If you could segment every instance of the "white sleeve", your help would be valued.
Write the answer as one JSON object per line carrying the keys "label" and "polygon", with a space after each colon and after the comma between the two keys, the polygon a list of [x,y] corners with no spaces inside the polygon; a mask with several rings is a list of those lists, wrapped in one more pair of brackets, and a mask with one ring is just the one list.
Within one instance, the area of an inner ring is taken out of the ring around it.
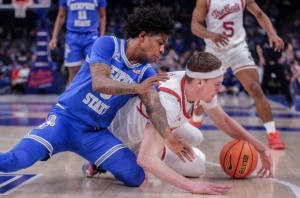
{"label": "white sleeve", "polygon": [[207,103],[203,101],[200,102],[200,106],[201,105],[206,109],[212,109],[216,107],[218,102],[217,96],[216,94],[210,103]]}
{"label": "white sleeve", "polygon": [[180,103],[175,96],[172,95],[168,93],[160,91],[159,94],[160,100],[166,111],[167,119],[169,125],[172,125],[177,119],[180,112]]}

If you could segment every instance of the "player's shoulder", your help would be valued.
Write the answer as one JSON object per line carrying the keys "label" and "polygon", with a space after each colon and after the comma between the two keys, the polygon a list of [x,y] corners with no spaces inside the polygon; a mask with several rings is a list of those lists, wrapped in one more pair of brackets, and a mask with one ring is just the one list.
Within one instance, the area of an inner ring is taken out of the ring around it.
{"label": "player's shoulder", "polygon": [[185,71],[172,71],[174,72],[169,72],[167,73],[169,77],[170,76],[172,78],[176,77],[180,77],[184,75],[185,75]]}
{"label": "player's shoulder", "polygon": [[106,35],[98,37],[96,41],[95,40],[95,44],[103,47],[103,46],[107,47],[109,46],[113,46],[117,47],[120,42],[121,39],[118,38],[114,36],[109,36]]}

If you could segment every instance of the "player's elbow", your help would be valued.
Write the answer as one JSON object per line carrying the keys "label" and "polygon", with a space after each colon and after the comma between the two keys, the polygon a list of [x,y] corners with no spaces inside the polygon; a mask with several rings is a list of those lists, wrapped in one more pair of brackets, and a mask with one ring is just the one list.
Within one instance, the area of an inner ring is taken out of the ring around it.
{"label": "player's elbow", "polygon": [[196,32],[196,28],[197,30],[195,22],[192,22],[191,25],[191,31],[195,36]]}

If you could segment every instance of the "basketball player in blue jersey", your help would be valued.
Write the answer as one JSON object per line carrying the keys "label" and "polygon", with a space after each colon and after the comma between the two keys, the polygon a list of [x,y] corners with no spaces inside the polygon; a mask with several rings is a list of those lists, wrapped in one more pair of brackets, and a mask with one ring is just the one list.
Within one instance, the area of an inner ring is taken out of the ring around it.
{"label": "basketball player in blue jersey", "polygon": [[100,31],[100,36],[105,35],[106,23],[106,12],[107,0],[59,0],[59,10],[54,27],[52,38],[49,44],[51,50],[53,50],[56,46],[58,38],[58,35],[67,17],[66,26],[67,32],[65,38],[65,59],[64,66],[68,68],[68,79],[67,86],[70,84],[74,77],[78,72],[83,61],[86,56],[91,48],[93,43],[98,37]]}
{"label": "basketball player in blue jersey", "polygon": [[56,105],[51,109],[45,122],[28,133],[13,149],[6,153],[0,153],[0,172],[13,172],[30,166],[39,160],[43,161],[60,152],[69,151],[76,153],[97,166],[109,171],[118,179],[128,186],[139,186],[144,180],[145,175],[143,169],[136,163],[136,155],[114,136],[107,128],[119,109],[135,94],[139,94],[146,107],[149,118],[156,129],[164,139],[168,139],[167,144],[172,151],[178,155],[183,150],[188,151],[189,155],[194,156],[192,148],[183,142],[183,140],[174,136],[167,122],[165,110],[161,104],[155,86],[168,79],[167,74],[157,74],[149,63],[157,60],[164,51],[164,47],[175,24],[166,11],[156,6],[135,9],[134,13],[130,15],[125,30],[128,40],[124,40],[114,37],[107,36],[99,37],[95,42],[90,52],[80,70],[66,91],[60,96]]}

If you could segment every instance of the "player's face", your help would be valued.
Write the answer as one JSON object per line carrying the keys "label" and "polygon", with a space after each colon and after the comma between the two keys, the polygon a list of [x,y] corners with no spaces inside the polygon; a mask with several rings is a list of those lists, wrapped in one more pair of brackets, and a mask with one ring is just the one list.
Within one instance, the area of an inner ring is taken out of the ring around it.
{"label": "player's face", "polygon": [[222,92],[222,84],[224,76],[225,75],[221,75],[221,76],[215,78],[204,80],[202,80],[202,84],[203,83],[201,87],[202,87],[201,91],[197,92],[200,94],[197,96],[201,97],[197,100],[201,100],[208,103],[211,102],[215,95],[216,95],[220,92]]}
{"label": "player's face", "polygon": [[141,42],[142,58],[143,60],[149,62],[156,62],[161,56],[164,51],[164,48],[166,43],[168,39],[168,35],[164,34],[154,35],[145,33],[145,36],[142,43]]}

